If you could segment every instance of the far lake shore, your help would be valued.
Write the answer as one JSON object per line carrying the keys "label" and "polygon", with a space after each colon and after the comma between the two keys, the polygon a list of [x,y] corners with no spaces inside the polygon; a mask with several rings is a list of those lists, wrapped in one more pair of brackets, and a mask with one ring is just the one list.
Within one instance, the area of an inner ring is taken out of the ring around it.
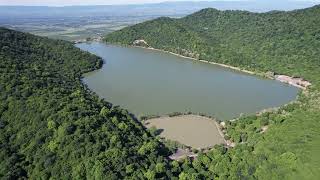
{"label": "far lake shore", "polygon": [[179,57],[186,58],[191,60],[198,61],[205,63],[216,65],[234,70],[246,73],[251,75],[255,75],[262,76],[262,77],[275,80],[291,85],[303,90],[306,90],[309,85],[310,87],[311,83],[307,81],[306,81],[301,78],[297,78],[289,76],[284,75],[280,75],[270,76],[266,74],[268,73],[259,73],[247,70],[237,67],[225,64],[212,62],[212,61],[203,60],[190,57],[179,54],[172,52],[154,48],[150,47],[136,46],[131,46],[133,47],[147,49],[171,54]]}
{"label": "far lake shore", "polygon": [[[259,73],[241,68],[238,67],[225,64],[213,62],[211,61],[198,59],[191,57],[186,56],[176,53],[164,50],[158,49],[152,47],[148,47],[133,45],[127,45],[115,44],[121,46],[127,46],[131,47],[140,48],[167,53],[183,58],[210,64],[216,65],[227,68],[245,73],[252,75],[255,75],[266,78],[279,81],[286,84],[296,87],[300,89],[305,90],[310,86],[313,85],[308,81],[304,80],[301,78],[297,78],[285,75],[280,74],[271,76],[266,73]],[[85,43],[90,42],[100,42],[105,43],[101,37],[98,41],[92,40],[94,41],[84,41]],[[75,44],[81,43],[83,41],[76,41]]]}

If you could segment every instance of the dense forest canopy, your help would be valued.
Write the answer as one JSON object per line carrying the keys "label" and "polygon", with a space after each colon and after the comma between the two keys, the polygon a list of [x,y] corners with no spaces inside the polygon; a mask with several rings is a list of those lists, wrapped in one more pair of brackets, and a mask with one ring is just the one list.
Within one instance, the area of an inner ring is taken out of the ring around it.
{"label": "dense forest canopy", "polygon": [[320,6],[316,6],[311,8],[287,12],[275,11],[264,13],[255,13],[244,11],[221,11],[211,8],[205,9],[180,19],[164,18],[160,18],[125,28],[107,35],[104,39],[110,43],[118,43],[126,45],[131,45],[134,40],[141,39],[145,40],[151,47],[168,51],[196,58],[239,67],[246,69],[264,72],[271,71],[277,73],[284,73],[289,75],[303,77],[309,80],[314,80],[316,85],[320,80],[320,76],[318,75],[320,63],[319,59],[320,55]]}
{"label": "dense forest canopy", "polygon": [[[167,160],[169,151],[151,131],[145,130],[132,114],[99,98],[81,83],[81,74],[101,67],[102,59],[76,48],[73,44],[63,41],[54,40],[1,28],[0,32],[0,179],[157,179],[320,179],[320,158],[319,154],[320,140],[320,100],[319,81],[320,75],[319,56],[319,6],[308,9],[289,12],[274,12],[259,14],[240,11],[219,11],[212,9],[206,9],[181,19],[161,18],[118,31],[106,37],[107,42],[131,45],[134,40],[143,39],[152,47],[189,55],[197,58],[215,61],[258,71],[271,71],[304,77],[312,82],[313,86],[299,95],[297,101],[272,112],[268,112],[255,116],[242,116],[236,121],[226,121],[226,137],[237,144],[233,149],[219,145],[205,153],[199,153],[198,157],[194,160],[188,158],[180,162]],[[265,132],[262,127],[269,127]]]}
{"label": "dense forest canopy", "polygon": [[[125,110],[99,99],[96,95],[89,92],[81,82],[80,78],[83,73],[99,68],[103,64],[101,59],[77,48],[71,43],[48,39],[1,28],[0,33],[0,88],[1,92],[0,117],[0,179],[28,178],[33,179],[48,179],[52,177],[56,179],[115,179],[127,177],[141,179],[148,170],[153,170],[156,165],[163,166],[167,163],[161,154],[162,146]],[[164,176],[159,172],[159,176]]]}
{"label": "dense forest canopy", "polygon": [[[160,18],[139,24],[108,34],[105,38],[105,42],[131,46],[135,40],[143,40],[148,44],[141,45],[172,52],[198,59],[226,64],[261,73],[271,72],[305,78],[311,82],[313,86],[299,95],[296,102],[283,107],[277,111],[256,116],[242,117],[236,122],[227,122],[227,137],[238,144],[235,148],[229,149],[222,154],[216,155],[214,150],[205,155],[202,155],[189,166],[182,171],[181,176],[190,177],[196,173],[200,177],[218,177],[222,179],[273,179],[319,179],[320,175],[317,169],[320,165],[320,137],[319,129],[320,109],[319,89],[320,79],[320,6],[315,6],[310,8],[288,12],[274,11],[266,13],[255,13],[244,11],[221,11],[211,8],[205,9],[180,19]],[[268,127],[267,131],[263,132],[261,127]]]}

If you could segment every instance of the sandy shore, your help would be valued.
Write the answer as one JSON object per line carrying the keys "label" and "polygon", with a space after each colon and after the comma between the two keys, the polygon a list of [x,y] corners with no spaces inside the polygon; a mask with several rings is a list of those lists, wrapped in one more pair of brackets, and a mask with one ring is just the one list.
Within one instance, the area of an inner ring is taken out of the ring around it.
{"label": "sandy shore", "polygon": [[169,117],[163,117],[147,120],[145,124],[148,129],[154,126],[158,129],[164,130],[159,136],[175,141],[177,141],[188,146],[195,148],[206,148],[211,147],[217,144],[225,144],[226,142],[217,122],[212,119],[206,117],[195,115],[181,115],[183,116]]}
{"label": "sandy shore", "polygon": [[281,82],[286,83],[299,88],[305,90],[306,90],[308,86],[311,86],[311,83],[302,79],[303,78],[296,78],[284,75],[275,75],[275,79]]}

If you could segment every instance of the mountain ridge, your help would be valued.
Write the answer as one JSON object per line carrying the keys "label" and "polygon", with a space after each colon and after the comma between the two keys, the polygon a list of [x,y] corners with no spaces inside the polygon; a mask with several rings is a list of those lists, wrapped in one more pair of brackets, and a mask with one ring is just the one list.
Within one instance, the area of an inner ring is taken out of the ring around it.
{"label": "mountain ridge", "polygon": [[[319,126],[320,108],[320,29],[320,5],[314,7],[286,12],[253,13],[245,11],[221,11],[213,9],[205,9],[179,19],[170,19],[168,24],[164,19],[152,20],[119,30],[105,36],[105,42],[128,46],[132,46],[132,40],[139,39],[145,40],[150,47],[194,58],[233,66],[263,74],[270,72],[274,74],[284,74],[296,77],[301,77],[311,82],[312,86],[299,94],[296,101],[282,107],[278,111],[264,114],[260,116],[239,117],[236,121],[230,122],[226,130],[228,138],[235,142],[241,143],[243,137],[246,141],[234,149],[229,149],[223,157],[228,156],[228,159],[222,159],[216,157],[213,152],[199,158],[196,162],[191,162],[194,171],[207,175],[202,168],[207,168],[215,173],[220,166],[219,172],[230,172],[219,174],[215,177],[228,179],[234,174],[238,174],[237,178],[270,179],[318,179],[320,174],[315,172],[320,163],[320,156],[316,154],[320,141],[320,135],[316,130]],[[257,134],[259,127],[253,125],[259,122],[263,124],[266,119],[269,129],[265,134]],[[212,164],[208,167],[203,161],[207,157],[211,158]],[[191,172],[182,171],[184,177],[191,177]],[[239,154],[241,161],[237,158]]]}
{"label": "mountain ridge", "polygon": [[215,20],[193,16],[183,19],[162,18],[122,29],[106,37],[106,41],[130,46],[137,39],[146,39],[152,47],[189,55],[199,59],[205,58],[240,67],[264,72],[268,70],[304,77],[314,85],[299,94],[297,100],[273,111],[250,116],[242,116],[234,121],[226,121],[224,129],[226,133],[225,137],[237,145],[233,148],[227,148],[221,144],[210,150],[198,153],[196,160],[187,158],[182,161],[168,161],[168,148],[162,144],[152,132],[147,130],[127,111],[101,99],[82,84],[81,77],[83,73],[100,68],[102,64],[102,59],[74,47],[72,43],[40,37],[16,31],[0,28],[0,162],[0,179],[171,179],[175,180],[200,179],[319,179],[320,155],[319,157],[320,137],[319,131],[320,103],[320,73],[319,48],[320,36],[318,7],[309,11],[271,13],[267,14],[257,14],[233,12],[219,12]]}
{"label": "mountain ridge", "polygon": [[[182,51],[190,52],[198,55],[196,58],[209,61],[236,66],[246,69],[263,72],[271,71],[278,73],[282,72],[292,76],[299,76],[308,79],[315,78],[319,80],[315,75],[317,66],[319,62],[317,58],[319,42],[318,31],[316,26],[320,26],[320,6],[315,6],[310,8],[286,12],[253,13],[246,11],[222,11],[215,9],[207,8],[178,19],[170,18],[159,18],[125,28],[109,34],[105,37],[105,41],[111,43],[117,43],[127,45],[132,45],[132,42],[137,39],[144,39],[151,47],[179,54],[184,55]],[[310,70],[305,72],[298,70],[303,66],[307,69],[306,64]],[[285,68],[288,62],[295,69]],[[308,65],[301,61],[298,59],[303,59],[309,63]],[[309,54],[304,54],[305,50]],[[259,54],[264,56],[263,59]],[[296,50],[299,46],[300,50]]]}

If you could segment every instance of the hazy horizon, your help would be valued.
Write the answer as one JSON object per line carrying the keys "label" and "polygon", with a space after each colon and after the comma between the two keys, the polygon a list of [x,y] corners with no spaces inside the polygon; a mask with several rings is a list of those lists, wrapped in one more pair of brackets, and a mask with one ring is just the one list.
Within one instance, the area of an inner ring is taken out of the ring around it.
{"label": "hazy horizon", "polygon": [[39,0],[0,0],[0,6],[51,6],[55,7],[70,6],[89,6],[110,5],[123,5],[144,4],[153,4],[169,2],[226,2],[230,1],[247,2],[258,2],[271,3],[280,2],[278,3],[285,2],[307,2],[320,3],[320,0],[270,0],[217,0],[117,0],[116,2],[113,0],[92,0],[89,2],[86,0],[68,0],[67,2],[64,0],[45,0],[47,1]]}

